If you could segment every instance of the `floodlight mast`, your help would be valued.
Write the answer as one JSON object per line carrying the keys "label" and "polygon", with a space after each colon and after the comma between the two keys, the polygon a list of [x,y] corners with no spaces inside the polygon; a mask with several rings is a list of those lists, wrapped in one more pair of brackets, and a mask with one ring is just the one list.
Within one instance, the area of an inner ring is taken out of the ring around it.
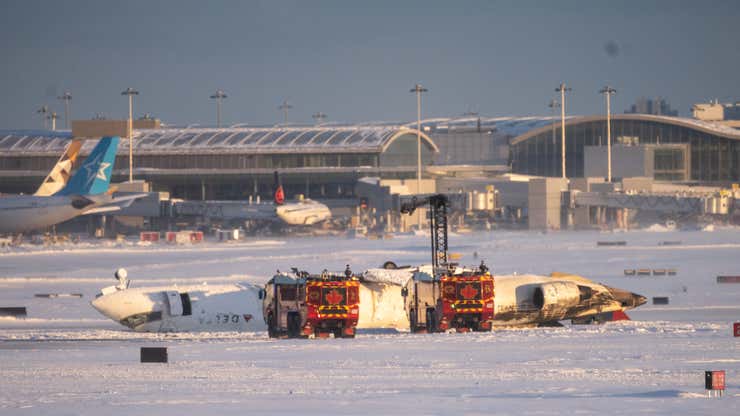
{"label": "floodlight mast", "polygon": [[217,127],[220,128],[222,123],[221,122],[221,112],[222,100],[229,97],[227,95],[223,90],[219,89],[214,93],[214,94],[210,96],[211,99],[215,99],[217,104]]}
{"label": "floodlight mast", "polygon": [[312,115],[312,117],[315,121],[316,124],[319,125],[323,123],[323,122],[327,117],[326,113],[318,112]]}
{"label": "floodlight mast", "polygon": [[62,96],[58,96],[57,99],[64,101],[65,111],[65,129],[69,129],[70,127],[70,103],[72,99],[72,95],[69,91],[65,91],[65,92]]}
{"label": "floodlight mast", "polygon": [[560,104],[561,110],[561,160],[562,178],[566,178],[566,146],[565,123],[565,110],[566,104],[565,97],[565,93],[572,90],[572,88],[567,87],[563,81],[555,91],[560,92],[561,96]]}
{"label": "floodlight mast", "polygon": [[49,110],[47,105],[43,105],[43,106],[39,108],[35,113],[40,114],[43,120],[44,124],[44,130],[48,129],[47,115],[49,112]]}
{"label": "floodlight mast", "polygon": [[284,100],[282,104],[277,108],[282,111],[283,111],[284,117],[284,124],[288,124],[288,111],[294,107],[286,100]]}
{"label": "floodlight mast", "polygon": [[55,131],[56,129],[56,121],[58,118],[58,116],[56,112],[52,112],[47,118],[52,121],[52,128],[51,126],[52,131]]}
{"label": "floodlight mast", "polygon": [[[429,91],[420,84],[416,84],[409,92],[416,93],[417,101],[417,190],[416,194],[421,194],[421,179],[422,175],[421,162],[421,123],[420,125],[421,117],[421,94]],[[421,213],[417,212],[417,229],[421,230]]]}
{"label": "floodlight mast", "polygon": [[607,85],[598,92],[604,94],[606,98],[607,119],[607,157],[608,161],[607,166],[607,182],[612,183],[612,159],[611,144],[610,111],[610,96],[616,93],[615,89]]}
{"label": "floodlight mast", "polygon": [[129,113],[127,129],[127,133],[129,140],[129,182],[133,182],[133,138],[132,140],[133,132],[133,120],[132,118],[133,108],[132,104],[134,95],[139,95],[139,92],[130,87],[129,87],[120,94],[123,95],[128,96],[129,109]]}
{"label": "floodlight mast", "polygon": [[560,104],[558,100],[552,99],[548,104],[548,106],[551,110],[551,115],[553,119],[551,124],[552,128],[552,145],[554,146],[556,143],[556,129],[554,120],[555,118],[555,114],[556,108],[560,108]]}

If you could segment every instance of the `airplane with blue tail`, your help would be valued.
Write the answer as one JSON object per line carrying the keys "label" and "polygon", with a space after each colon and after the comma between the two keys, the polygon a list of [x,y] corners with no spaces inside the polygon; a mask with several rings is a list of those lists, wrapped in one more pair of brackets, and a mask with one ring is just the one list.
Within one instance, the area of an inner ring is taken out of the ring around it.
{"label": "airplane with blue tail", "polygon": [[82,147],[83,143],[82,139],[75,138],[70,141],[62,155],[34,194],[37,196],[50,196],[55,194],[65,187],[69,180],[75,163]]}
{"label": "airplane with blue tail", "polygon": [[130,205],[133,201],[147,194],[128,195],[124,197],[114,197],[108,193],[117,149],[120,140],[119,137],[103,137],[62,189],[50,196],[32,195],[13,195],[0,197],[0,233],[15,233],[41,229],[63,222],[81,215],[115,211]]}

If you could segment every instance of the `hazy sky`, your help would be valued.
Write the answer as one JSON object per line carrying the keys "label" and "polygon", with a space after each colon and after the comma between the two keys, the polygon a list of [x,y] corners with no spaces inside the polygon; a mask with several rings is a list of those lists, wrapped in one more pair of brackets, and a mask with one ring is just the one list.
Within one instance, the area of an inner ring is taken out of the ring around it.
{"label": "hazy sky", "polygon": [[215,124],[215,103],[207,97],[221,87],[229,95],[223,110],[224,123],[276,123],[282,118],[277,107],[286,97],[294,107],[289,118],[296,122],[312,122],[311,115],[318,111],[328,114],[330,121],[415,120],[415,97],[408,91],[418,81],[430,90],[424,97],[423,117],[455,116],[471,110],[486,116],[549,114],[547,104],[561,80],[573,87],[567,103],[569,114],[595,114],[604,112],[604,99],[596,92],[607,82],[619,91],[613,100],[614,112],[622,112],[640,96],[662,96],[685,117],[693,103],[715,98],[726,101],[740,100],[740,1],[429,1],[182,1],[69,1],[4,0],[0,6],[0,43],[3,53],[0,68],[0,129],[42,127],[37,108],[46,103],[61,115],[64,107],[56,97],[68,89],[73,94],[72,119],[91,118],[97,111],[113,119],[127,116],[127,101],[119,93],[130,85],[142,93],[135,100],[135,117],[147,112],[172,124]]}

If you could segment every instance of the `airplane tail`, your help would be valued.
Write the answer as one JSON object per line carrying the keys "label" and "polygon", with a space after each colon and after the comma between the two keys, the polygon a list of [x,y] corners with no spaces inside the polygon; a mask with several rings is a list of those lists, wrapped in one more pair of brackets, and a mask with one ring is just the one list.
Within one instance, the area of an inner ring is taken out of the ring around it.
{"label": "airplane tail", "polygon": [[44,180],[38,189],[34,194],[36,196],[50,196],[55,194],[65,187],[69,180],[73,166],[76,160],[82,145],[82,141],[78,139],[73,139],[69,144],[55,165]]}
{"label": "airplane tail", "polygon": [[274,182],[275,186],[274,201],[276,205],[283,205],[285,198],[284,192],[278,171],[274,171]]}
{"label": "airplane tail", "polygon": [[107,192],[110,182],[117,148],[119,141],[119,137],[103,137],[96,146],[64,188],[56,194],[60,196],[67,195],[95,195]]}

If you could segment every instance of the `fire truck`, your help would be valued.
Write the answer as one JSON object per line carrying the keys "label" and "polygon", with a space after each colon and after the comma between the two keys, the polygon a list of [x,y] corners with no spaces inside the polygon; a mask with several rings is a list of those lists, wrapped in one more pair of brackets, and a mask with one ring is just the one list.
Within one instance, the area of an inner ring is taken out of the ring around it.
{"label": "fire truck", "polygon": [[336,338],[354,338],[359,315],[359,279],[350,272],[349,266],[343,275],[326,272],[316,275],[294,269],[292,273],[279,273],[272,277],[258,295],[263,303],[263,316],[268,329],[268,335],[272,338],[292,338],[327,337],[332,335]]}
{"label": "fire truck", "polygon": [[476,331],[491,331],[494,314],[494,278],[483,262],[475,269],[460,268],[456,264],[448,262],[448,240],[447,213],[448,199],[443,193],[419,199],[415,197],[401,205],[401,212],[411,214],[420,206],[428,205],[430,213],[432,249],[432,266],[430,271],[420,268],[415,271],[412,277],[402,289],[405,308],[409,318],[411,332],[442,332],[452,328],[459,332]]}

